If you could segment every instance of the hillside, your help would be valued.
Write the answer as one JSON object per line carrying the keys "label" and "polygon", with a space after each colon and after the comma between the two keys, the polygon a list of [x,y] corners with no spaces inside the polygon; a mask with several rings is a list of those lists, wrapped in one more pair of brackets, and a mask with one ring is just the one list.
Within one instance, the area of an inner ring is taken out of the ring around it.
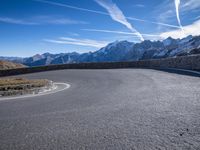
{"label": "hillside", "polygon": [[4,61],[0,60],[0,70],[14,69],[19,68],[23,68],[27,66],[17,63],[15,63],[8,61]]}

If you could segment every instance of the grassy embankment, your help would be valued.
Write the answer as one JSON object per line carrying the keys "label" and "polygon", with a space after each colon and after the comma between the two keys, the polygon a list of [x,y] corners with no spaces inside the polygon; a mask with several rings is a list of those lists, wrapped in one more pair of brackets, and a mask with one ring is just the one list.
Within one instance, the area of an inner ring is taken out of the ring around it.
{"label": "grassy embankment", "polygon": [[43,79],[34,80],[30,80],[23,78],[4,78],[0,79],[0,96],[7,96],[16,95],[31,94],[31,93],[39,91],[39,87],[40,88],[51,85],[50,84],[50,81]]}

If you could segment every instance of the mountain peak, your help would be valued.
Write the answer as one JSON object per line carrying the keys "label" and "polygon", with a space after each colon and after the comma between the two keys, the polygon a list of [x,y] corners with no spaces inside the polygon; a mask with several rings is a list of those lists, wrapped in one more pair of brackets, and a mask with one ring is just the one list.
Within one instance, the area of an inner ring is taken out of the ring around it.
{"label": "mountain peak", "polygon": [[[91,52],[80,54],[76,52],[64,53],[57,54],[45,53],[41,55],[37,54],[32,57],[13,60],[13,58],[12,57],[12,61],[19,62],[24,64],[28,66],[37,66],[53,64],[73,63],[92,62],[108,62],[113,61],[111,62],[118,61],[132,61],[148,59],[165,58],[169,57],[186,55],[195,54],[200,54],[200,36],[192,37],[194,36],[188,36],[182,39],[174,39],[170,37],[162,41],[154,41],[146,40],[140,43],[135,43],[124,40],[125,41],[115,41],[100,49],[94,52]],[[5,60],[5,59],[0,57],[0,58]]]}
{"label": "mountain peak", "polygon": [[175,41],[177,41],[171,37],[166,38],[168,39],[163,40],[164,47],[165,46],[169,46],[170,45]]}

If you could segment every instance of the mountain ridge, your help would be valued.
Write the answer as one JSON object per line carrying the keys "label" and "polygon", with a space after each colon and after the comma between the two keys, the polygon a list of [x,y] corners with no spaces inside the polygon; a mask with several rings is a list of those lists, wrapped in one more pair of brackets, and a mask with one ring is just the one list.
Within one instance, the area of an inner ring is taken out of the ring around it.
{"label": "mountain ridge", "polygon": [[55,54],[47,53],[41,54],[37,54],[31,57],[24,58],[6,57],[0,57],[0,59],[7,60],[23,64],[27,66],[38,66],[56,64],[74,63],[93,62],[105,62],[128,61],[135,61],[140,60],[153,59],[173,57],[189,55],[194,54],[200,54],[200,36],[188,36],[182,39],[174,39],[170,37],[162,41],[154,41],[146,40],[140,43],[135,43],[124,40],[125,41],[117,41],[110,43],[106,46],[96,51],[80,54],[76,52],[66,53]]}

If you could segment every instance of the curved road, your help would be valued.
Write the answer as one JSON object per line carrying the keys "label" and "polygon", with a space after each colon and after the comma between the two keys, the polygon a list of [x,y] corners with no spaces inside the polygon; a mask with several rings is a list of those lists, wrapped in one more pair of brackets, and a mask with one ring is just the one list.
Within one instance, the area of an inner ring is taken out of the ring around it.
{"label": "curved road", "polygon": [[97,149],[101,150],[106,149],[139,149],[143,150],[156,149],[167,149],[171,150],[176,149],[200,149],[200,78],[192,76],[181,75],[177,74],[154,70],[136,69],[117,69],[113,70],[68,70],[54,71],[23,75],[29,78],[46,78],[58,82],[64,82],[68,83],[72,86],[64,91],[53,94],[36,97],[12,100],[0,101],[0,149],[5,150],[10,149],[31,150],[39,149],[43,150],[70,149]]}

